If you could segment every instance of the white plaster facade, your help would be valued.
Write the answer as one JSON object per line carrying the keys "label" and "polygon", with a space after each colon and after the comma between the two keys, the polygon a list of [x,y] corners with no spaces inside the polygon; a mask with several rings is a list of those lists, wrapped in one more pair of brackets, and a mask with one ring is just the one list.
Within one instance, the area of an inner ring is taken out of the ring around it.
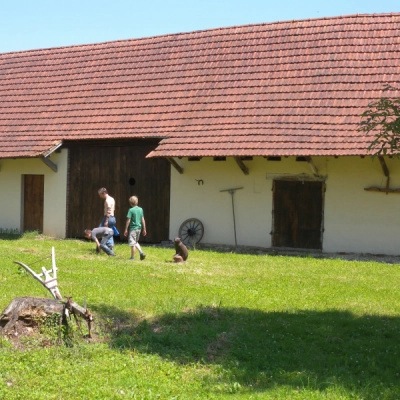
{"label": "white plaster facade", "polygon": [[[203,243],[235,245],[231,194],[220,190],[238,187],[244,187],[234,193],[237,239],[238,245],[254,246],[267,248],[271,247],[273,196],[273,179],[282,176],[306,174],[312,176],[311,168],[307,162],[298,162],[294,157],[282,158],[281,161],[269,161],[261,156],[244,162],[249,169],[249,174],[245,176],[232,157],[222,161],[215,161],[211,158],[204,158],[199,161],[190,161],[186,158],[178,159],[179,163],[184,169],[184,174],[179,174],[174,167],[171,174],[171,200],[170,239],[178,236],[180,224],[187,218],[199,218],[204,226]],[[326,188],[324,206],[322,250],[326,252],[357,252],[379,254],[400,254],[399,244],[400,210],[400,194],[390,194],[365,191],[364,188],[372,186],[386,187],[386,179],[378,159],[355,157],[313,157],[312,159],[320,175],[325,177]],[[390,186],[400,188],[400,160],[396,158],[385,158],[390,174]],[[198,183],[200,178],[205,184]]]}
{"label": "white plaster facade", "polygon": [[[249,169],[249,174],[245,175],[233,159],[228,157],[226,161],[215,161],[211,158],[204,158],[199,161],[190,161],[186,158],[178,160],[185,172],[180,175],[175,168],[171,168],[170,231],[170,239],[178,236],[180,224],[186,219],[194,217],[200,219],[204,225],[203,243],[235,245],[231,194],[224,189],[244,187],[234,193],[235,220],[238,245],[270,248],[273,225],[273,180],[281,177],[305,175],[312,177],[312,172],[307,162],[299,162],[293,157],[283,158],[279,161],[272,161],[259,157],[244,162]],[[325,177],[326,188],[324,203],[322,250],[326,252],[356,252],[399,255],[400,195],[365,191],[366,187],[374,186],[385,187],[386,181],[378,159],[354,157],[312,157],[320,175]],[[60,152],[52,154],[51,161],[57,164],[58,172],[54,172],[39,159],[0,159],[0,229],[22,229],[22,180],[24,174],[44,174],[44,201],[43,234],[64,239],[66,231],[68,149],[64,149]],[[390,188],[400,188],[400,160],[396,158],[385,158],[390,174]]]}
{"label": "white plaster facade", "polygon": [[0,160],[0,187],[2,188],[0,192],[0,229],[15,230],[21,231],[23,226],[22,216],[23,200],[23,175],[44,175],[44,190],[43,233],[50,236],[64,238],[66,233],[67,180],[68,149],[63,149],[61,152],[53,153],[50,158],[52,162],[56,164],[58,169],[56,173],[53,171],[38,158],[20,159],[4,159]]}

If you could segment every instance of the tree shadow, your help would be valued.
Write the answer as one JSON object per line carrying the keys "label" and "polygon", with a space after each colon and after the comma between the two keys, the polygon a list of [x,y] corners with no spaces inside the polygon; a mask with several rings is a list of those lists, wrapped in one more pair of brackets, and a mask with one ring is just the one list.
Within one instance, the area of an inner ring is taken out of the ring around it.
{"label": "tree shadow", "polygon": [[177,314],[166,314],[150,320],[104,305],[92,307],[102,318],[111,318],[113,322],[110,331],[110,347],[117,349],[134,349],[138,352],[156,354],[166,359],[184,364],[198,362],[206,364],[218,364],[235,376],[236,381],[254,391],[264,391],[277,385],[289,386],[294,390],[306,387],[313,390],[326,391],[333,386],[340,386],[353,393],[366,399],[379,398],[399,398],[400,394],[400,318],[384,316],[357,316],[347,311],[325,311],[264,312],[245,308],[202,307]]}
{"label": "tree shadow", "polygon": [[[364,253],[342,252],[335,252],[329,253],[321,250],[288,248],[247,246],[243,245],[233,246],[235,245],[210,244],[197,243],[194,249],[193,246],[186,246],[191,251],[210,251],[218,253],[223,253],[252,255],[267,256],[284,256],[305,258],[326,259],[352,261],[369,261],[390,264],[400,264],[400,255],[399,255]],[[153,247],[166,248],[171,248],[171,251],[174,251],[172,242],[169,244],[157,244]]]}

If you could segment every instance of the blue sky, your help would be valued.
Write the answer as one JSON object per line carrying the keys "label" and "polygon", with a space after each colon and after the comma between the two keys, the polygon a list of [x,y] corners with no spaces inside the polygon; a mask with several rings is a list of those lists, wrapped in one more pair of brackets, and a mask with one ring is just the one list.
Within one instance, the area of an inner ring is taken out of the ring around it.
{"label": "blue sky", "polygon": [[0,52],[5,52],[100,42],[131,38],[135,38],[237,25],[298,19],[317,18],[362,13],[400,12],[400,0],[302,0],[129,0],[0,0]]}

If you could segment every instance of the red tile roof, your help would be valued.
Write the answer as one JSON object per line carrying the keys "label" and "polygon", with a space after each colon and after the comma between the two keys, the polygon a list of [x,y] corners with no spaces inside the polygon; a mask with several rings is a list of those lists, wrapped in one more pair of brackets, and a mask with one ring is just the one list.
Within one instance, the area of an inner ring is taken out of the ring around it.
{"label": "red tile roof", "polygon": [[363,15],[251,25],[89,45],[0,54],[0,158],[41,156],[62,141],[117,138],[164,138],[151,156],[251,156],[318,155],[366,155],[370,138],[357,131],[360,116],[369,102],[381,96],[384,84],[398,85],[400,78],[400,13]]}

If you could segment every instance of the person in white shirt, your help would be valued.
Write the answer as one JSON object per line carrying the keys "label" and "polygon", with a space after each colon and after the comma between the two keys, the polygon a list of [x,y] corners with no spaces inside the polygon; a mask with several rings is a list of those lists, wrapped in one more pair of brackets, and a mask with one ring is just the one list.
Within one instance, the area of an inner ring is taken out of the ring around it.
{"label": "person in white shirt", "polygon": [[[115,202],[114,198],[109,195],[106,188],[103,187],[98,190],[99,197],[104,200],[104,214],[101,222],[100,227],[108,227],[113,229],[114,234],[119,234],[119,233],[116,227],[115,210]],[[111,249],[114,247],[114,241],[112,236],[108,241],[107,244]]]}

